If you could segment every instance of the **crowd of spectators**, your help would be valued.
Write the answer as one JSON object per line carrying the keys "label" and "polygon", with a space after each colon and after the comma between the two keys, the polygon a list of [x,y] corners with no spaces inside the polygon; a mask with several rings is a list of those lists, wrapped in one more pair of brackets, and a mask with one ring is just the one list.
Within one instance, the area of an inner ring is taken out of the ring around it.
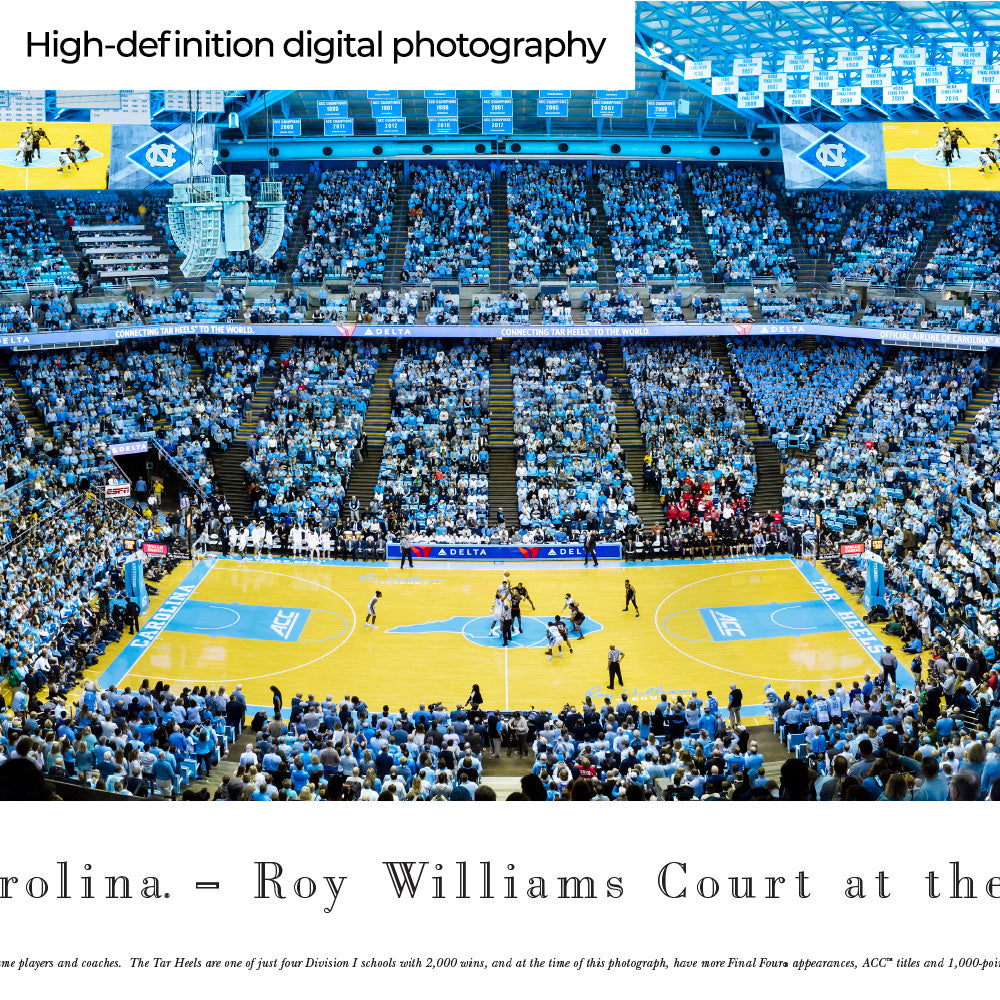
{"label": "crowd of spectators", "polygon": [[295,519],[319,528],[323,520],[336,520],[344,502],[346,483],[362,442],[362,430],[378,358],[378,347],[368,344],[348,344],[312,339],[299,342],[276,358],[278,378],[270,405],[248,441],[249,458],[244,467],[260,513]]}
{"label": "crowd of spectators", "polygon": [[645,310],[644,302],[637,293],[620,289],[615,291],[593,292],[584,291],[581,306],[585,323],[593,324],[629,324],[642,322]]}
{"label": "crowd of spectators", "polygon": [[834,242],[829,282],[865,280],[875,285],[897,286],[905,279],[942,205],[940,194],[896,192],[875,195],[855,210]]}
{"label": "crowd of spectators", "polygon": [[782,295],[769,288],[755,288],[755,302],[765,322],[771,322],[775,320],[830,324],[849,325],[857,309],[857,294],[838,296],[824,296],[816,292],[806,295]]}
{"label": "crowd of spectators", "polygon": [[837,237],[851,209],[851,196],[844,192],[820,190],[799,192],[791,202],[791,221],[811,257],[819,261],[827,260]]}
{"label": "crowd of spectators", "polygon": [[994,196],[970,196],[959,199],[954,218],[924,268],[923,285],[929,288],[939,288],[946,284],[971,283],[976,287],[995,290],[1000,288],[1000,267],[996,256],[1000,251],[1000,202]]}
{"label": "crowd of spectators", "polygon": [[759,425],[781,445],[790,436],[798,437],[805,448],[827,434],[864,385],[878,372],[881,361],[878,351],[866,341],[847,341],[831,338],[820,338],[814,351],[806,350],[797,339],[777,337],[733,340],[730,345],[730,356],[744,393],[753,406]]}
{"label": "crowd of spectators", "polygon": [[792,250],[788,222],[779,214],[775,192],[766,187],[760,174],[752,170],[727,167],[704,167],[690,171],[691,182],[701,210],[702,220],[714,258],[713,281],[749,283],[753,277],[773,276],[783,283],[794,280],[798,267]]}
{"label": "crowd of spectators", "polygon": [[1,193],[0,198],[0,289],[23,289],[26,282],[51,282],[62,288],[76,289],[79,283],[42,214],[23,193]]}
{"label": "crowd of spectators", "polygon": [[385,277],[386,253],[392,225],[397,178],[394,165],[381,161],[377,166],[325,171],[321,176],[316,202],[303,222],[305,231],[303,244],[299,252],[292,280],[302,283],[320,283],[326,278],[347,278],[368,283],[380,283]]}
{"label": "crowd of spectators", "polygon": [[687,551],[696,548],[743,544],[749,524],[744,517],[757,480],[754,451],[746,432],[744,414],[731,395],[728,376],[704,341],[628,340],[622,344],[629,379],[629,391],[639,417],[645,446],[643,490],[655,492],[664,510],[664,525],[648,525],[628,541],[639,555],[665,555],[668,550]]}
{"label": "crowd of spectators", "polygon": [[635,522],[635,491],[625,465],[625,453],[617,435],[616,403],[607,380],[607,367],[599,342],[542,341],[516,345],[511,351],[514,404],[514,444],[521,539],[565,541],[577,538],[587,530],[597,530],[607,537],[621,537],[630,521]]}
{"label": "crowd of spectators", "polygon": [[602,166],[598,173],[598,184],[603,198],[616,281],[621,285],[642,284],[650,281],[676,279],[679,284],[699,283],[703,277],[688,234],[690,216],[682,206],[679,187],[672,173],[657,167]]}
{"label": "crowd of spectators", "polygon": [[473,164],[450,163],[446,166],[416,165],[411,168],[411,192],[408,204],[408,229],[402,269],[402,281],[410,283],[426,283],[440,279],[457,279],[463,284],[489,284],[491,220],[489,171]]}
{"label": "crowd of spectators", "polygon": [[473,325],[527,325],[530,320],[530,302],[524,291],[513,291],[479,297],[473,300],[470,322]]}
{"label": "crowd of spectators", "polygon": [[566,278],[572,285],[596,281],[598,251],[591,232],[591,210],[587,207],[585,167],[577,165],[517,162],[507,170],[509,249],[509,279],[512,284],[536,284],[543,278]]}
{"label": "crowd of spectators", "polygon": [[[208,276],[214,280],[234,276],[245,276],[255,282],[274,282],[283,280],[293,264],[288,258],[288,244],[295,231],[302,199],[310,175],[303,173],[285,173],[271,177],[256,169],[246,176],[246,193],[250,200],[249,210],[250,250],[231,252],[214,262]],[[282,182],[282,196],[286,201],[282,238],[273,256],[265,260],[258,257],[254,251],[262,244],[269,213],[268,208],[257,208],[262,182],[276,180]]]}
{"label": "crowd of spectators", "polygon": [[386,430],[378,482],[375,488],[373,508],[396,536],[415,532],[421,537],[436,540],[483,540],[489,531],[489,349],[483,342],[430,341],[405,344],[393,372],[390,394],[391,416]]}

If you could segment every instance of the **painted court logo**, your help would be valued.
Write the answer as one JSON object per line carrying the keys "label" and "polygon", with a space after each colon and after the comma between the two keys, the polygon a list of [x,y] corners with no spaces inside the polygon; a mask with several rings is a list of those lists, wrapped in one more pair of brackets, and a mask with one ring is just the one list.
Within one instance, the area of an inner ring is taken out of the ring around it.
{"label": "painted court logo", "polygon": [[275,632],[282,640],[287,640],[299,618],[299,612],[295,611],[286,612],[280,608],[270,626],[271,631]]}
{"label": "painted court logo", "polygon": [[710,610],[710,613],[718,628],[721,635],[728,638],[735,636],[742,638],[746,637],[743,629],[738,618],[715,610]]}

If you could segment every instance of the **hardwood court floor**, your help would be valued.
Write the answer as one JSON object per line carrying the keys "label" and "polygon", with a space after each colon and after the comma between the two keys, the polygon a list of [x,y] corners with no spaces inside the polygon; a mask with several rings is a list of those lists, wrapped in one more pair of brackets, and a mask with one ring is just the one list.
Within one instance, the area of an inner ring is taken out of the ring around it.
{"label": "hardwood court floor", "polygon": [[[622,667],[627,693],[643,707],[654,705],[661,692],[713,691],[724,705],[731,680],[742,687],[748,716],[759,714],[765,681],[797,691],[850,680],[872,670],[883,640],[857,618],[857,605],[824,573],[785,558],[758,561],[585,567],[509,566],[513,582],[524,582],[536,607],[523,603],[524,632],[506,649],[490,635],[492,598],[504,567],[441,569],[428,562],[403,571],[365,564],[341,565],[280,561],[209,561],[181,566],[164,584],[145,616],[140,634],[112,647],[92,674],[104,684],[136,684],[143,678],[170,682],[174,690],[197,683],[231,688],[242,681],[249,705],[271,706],[270,684],[281,688],[287,705],[294,694],[359,695],[373,708],[415,707],[421,702],[464,703],[474,682],[480,685],[488,708],[559,707],[607,695],[607,655],[610,642],[626,652]],[[570,591],[587,616],[583,639],[549,662],[544,655],[544,627],[562,609]],[[365,606],[377,588],[382,591],[376,629],[364,627]],[[636,586],[641,617],[622,610],[626,577]]]}

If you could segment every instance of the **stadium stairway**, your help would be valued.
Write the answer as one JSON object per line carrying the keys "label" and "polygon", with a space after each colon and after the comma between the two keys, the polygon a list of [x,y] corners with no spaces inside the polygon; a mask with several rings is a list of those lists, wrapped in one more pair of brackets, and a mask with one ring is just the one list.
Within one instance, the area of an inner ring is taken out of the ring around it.
{"label": "stadium stairway", "polygon": [[497,524],[497,511],[502,507],[508,530],[517,525],[518,509],[516,471],[516,459],[513,446],[514,436],[513,422],[514,402],[509,350],[502,342],[491,342],[490,347],[490,446],[489,490],[490,524]]}
{"label": "stadium stairway", "polygon": [[857,414],[857,405],[883,376],[894,363],[898,355],[898,347],[889,347],[884,352],[881,365],[875,375],[864,384],[841,415],[831,432],[822,440],[827,440],[832,436],[845,436],[850,423]]}
{"label": "stadium stairway", "polygon": [[752,511],[780,510],[782,505],[782,491],[783,481],[780,454],[774,444],[758,425],[753,408],[743,392],[737,375],[730,359],[725,338],[715,336],[708,338],[713,359],[723,367],[730,384],[730,394],[736,404],[743,409],[747,435],[754,447],[757,470],[757,483],[752,499]]}
{"label": "stadium stairway", "polygon": [[399,351],[394,346],[389,352],[381,357],[376,372],[363,428],[368,440],[368,456],[355,464],[347,483],[346,497],[356,496],[364,513],[374,497],[374,493],[379,477],[387,427],[391,414],[389,394],[393,384],[392,376],[395,365],[399,358]]}
{"label": "stadium stairway", "polygon": [[691,241],[692,248],[698,260],[704,282],[707,288],[714,291],[724,290],[723,284],[714,282],[712,269],[714,261],[702,220],[701,210],[690,179],[687,175],[683,174],[679,179],[678,185],[681,197],[681,204],[689,216],[688,235]]}
{"label": "stadium stairway", "polygon": [[393,220],[386,251],[386,257],[384,273],[384,284],[391,285],[400,281],[408,234],[408,203],[412,188],[411,183],[401,175],[397,175],[397,183],[395,197],[392,209]]}
{"label": "stadium stairway", "polygon": [[[260,418],[265,414],[272,399],[277,378],[273,370],[269,369],[262,375],[257,384],[249,412],[242,421],[228,449],[220,450],[213,446],[212,455],[217,493],[225,497],[236,520],[250,519],[253,514],[253,507],[247,489],[245,471],[241,465],[249,459],[247,441],[254,431]],[[294,339],[290,336],[284,336],[271,343],[271,357],[277,359],[283,351],[291,347]]]}
{"label": "stadium stairway", "polygon": [[604,353],[607,364],[607,374],[613,385],[615,379],[619,379],[620,387],[618,391],[613,390],[616,401],[616,414],[618,426],[618,438],[625,452],[627,470],[631,473],[633,486],[636,491],[636,505],[638,514],[644,525],[649,526],[663,521],[663,508],[657,494],[643,490],[643,461],[646,451],[646,445],[640,430],[640,421],[631,390],[620,341],[616,339],[604,342]]}
{"label": "stadium stairway", "polygon": [[[307,226],[310,211],[314,208],[319,191],[319,185],[321,176],[320,172],[312,172],[308,174],[308,179],[299,203],[299,210],[293,230],[288,242],[287,251],[287,268],[281,285],[292,287],[291,275],[297,266],[299,252],[306,240],[308,231]],[[279,174],[277,179],[281,179]]]}
{"label": "stadium stairway", "polygon": [[21,385],[13,367],[10,365],[8,356],[0,367],[0,380],[13,393],[19,408],[29,425],[39,434],[46,438],[50,437],[47,426],[42,416],[38,413]]}
{"label": "stadium stairway", "polygon": [[591,235],[598,252],[598,270],[597,275],[598,283],[601,288],[613,288],[617,285],[613,263],[613,257],[603,197],[599,189],[597,176],[593,175],[586,180],[586,205],[592,221]]}
{"label": "stadium stairway", "polygon": [[943,204],[941,210],[934,218],[933,223],[924,238],[919,253],[906,277],[905,284],[912,287],[918,288],[923,287],[922,277],[924,269],[936,250],[948,228],[956,217],[960,195],[955,192],[941,192]]}
{"label": "stadium stairway", "polygon": [[506,290],[509,286],[509,249],[508,206],[506,173],[492,177],[490,195],[491,220],[490,261],[490,288],[495,291]]}
{"label": "stadium stairway", "polygon": [[776,206],[779,212],[788,225],[792,252],[798,265],[797,285],[802,286],[817,284],[826,284],[818,279],[819,263],[818,258],[812,258],[799,233],[799,229],[795,223],[796,213],[781,184],[776,181],[770,185],[776,196]]}
{"label": "stadium stairway", "polygon": [[990,372],[986,383],[978,389],[974,395],[961,420],[958,421],[949,438],[951,442],[959,445],[965,442],[968,433],[975,423],[975,419],[981,410],[991,405],[994,395],[1000,388],[1000,370],[995,369]]}

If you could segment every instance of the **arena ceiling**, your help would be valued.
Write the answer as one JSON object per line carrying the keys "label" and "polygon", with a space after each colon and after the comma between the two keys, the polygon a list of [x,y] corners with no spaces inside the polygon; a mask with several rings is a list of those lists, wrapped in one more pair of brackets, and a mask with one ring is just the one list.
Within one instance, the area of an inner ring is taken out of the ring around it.
{"label": "arena ceiling", "polygon": [[[513,91],[514,135],[529,137],[576,138],[769,138],[776,125],[793,122],[964,120],[1000,119],[1000,102],[990,104],[990,85],[970,83],[964,104],[938,105],[934,87],[915,87],[913,105],[884,105],[881,88],[864,87],[860,106],[836,107],[817,90],[810,108],[786,108],[779,94],[766,94],[762,108],[740,108],[736,96],[712,95],[711,80],[685,79],[685,64],[712,59],[712,75],[731,73],[734,58],[764,57],[766,66],[777,67],[787,53],[813,53],[817,69],[834,67],[838,50],[870,49],[870,66],[891,66],[896,48],[925,47],[928,65],[950,63],[952,44],[985,46],[987,63],[1000,64],[1000,2],[795,2],[643,2],[635,4],[635,87],[623,104],[621,118],[593,118],[593,91],[572,92],[565,118],[538,118],[536,91]],[[355,137],[376,136],[376,126],[367,92],[327,90],[269,91],[226,91],[226,113],[237,112],[247,140],[269,137],[273,118],[301,119],[302,138],[323,138],[323,123],[317,115],[318,101],[347,100]],[[458,91],[459,140],[482,135],[482,104],[479,91]],[[399,91],[408,138],[428,135],[427,104],[423,91]],[[646,103],[649,99],[676,103],[676,118],[649,120]],[[153,92],[154,121],[168,122],[184,116],[164,109]],[[223,125],[226,116],[215,114],[204,118]]]}

